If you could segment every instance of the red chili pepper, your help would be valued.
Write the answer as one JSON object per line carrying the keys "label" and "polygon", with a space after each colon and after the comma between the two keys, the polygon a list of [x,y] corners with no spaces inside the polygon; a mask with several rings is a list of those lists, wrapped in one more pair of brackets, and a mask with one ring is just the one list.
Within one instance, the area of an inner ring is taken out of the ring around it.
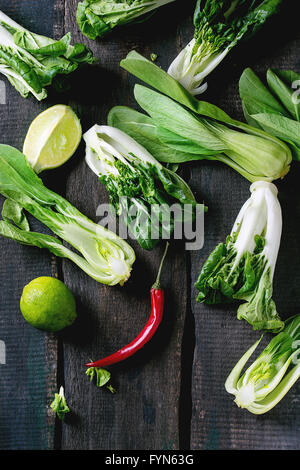
{"label": "red chili pepper", "polygon": [[148,321],[146,325],[137,337],[130,343],[113,354],[95,362],[85,364],[86,367],[94,367],[101,368],[118,363],[132,356],[146,344],[153,336],[157,330],[163,318],[164,298],[164,292],[160,286],[160,277],[163,264],[168,248],[169,244],[168,242],[161,262],[156,280],[150,291],[152,310]]}

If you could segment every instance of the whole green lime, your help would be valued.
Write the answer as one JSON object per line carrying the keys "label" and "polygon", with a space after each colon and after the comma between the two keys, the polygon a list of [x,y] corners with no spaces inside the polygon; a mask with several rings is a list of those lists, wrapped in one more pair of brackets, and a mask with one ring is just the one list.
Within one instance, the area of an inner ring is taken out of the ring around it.
{"label": "whole green lime", "polygon": [[26,321],[34,327],[43,330],[54,332],[58,331],[72,324],[77,316],[75,299],[71,291],[65,285],[62,281],[52,277],[40,277],[33,280],[24,287],[20,301],[20,309]]}

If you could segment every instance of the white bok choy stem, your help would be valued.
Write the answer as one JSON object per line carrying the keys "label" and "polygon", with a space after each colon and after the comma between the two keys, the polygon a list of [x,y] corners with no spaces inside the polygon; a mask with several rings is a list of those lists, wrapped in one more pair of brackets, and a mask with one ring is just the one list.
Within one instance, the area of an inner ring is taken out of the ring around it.
{"label": "white bok choy stem", "polygon": [[176,80],[187,90],[194,96],[204,93],[208,87],[207,83],[202,84],[204,79],[218,66],[230,51],[230,47],[226,47],[223,51],[211,54],[210,50],[204,51],[200,45],[195,52],[195,46],[196,40],[192,39],[173,61],[168,68],[168,74]]}
{"label": "white bok choy stem", "polygon": [[264,248],[260,256],[266,260],[265,270],[270,269],[271,281],[273,280],[274,272],[281,240],[282,226],[282,216],[280,204],[277,198],[278,190],[274,184],[263,181],[259,181],[254,183],[250,186],[251,196],[246,202],[239,213],[232,229],[231,235],[237,234],[234,245],[236,250],[236,255],[235,260],[232,266],[231,273],[236,267],[246,251],[253,253],[256,245],[255,240],[256,235],[264,237]]}
{"label": "white bok choy stem", "polygon": [[107,175],[109,174],[118,175],[119,173],[114,164],[116,160],[120,160],[123,164],[128,165],[133,172],[135,171],[133,167],[129,162],[139,160],[144,163],[153,165],[161,168],[161,164],[143,147],[132,138],[122,131],[116,128],[109,126],[101,126],[96,124],[83,135],[87,147],[86,162],[92,171],[97,175]]}

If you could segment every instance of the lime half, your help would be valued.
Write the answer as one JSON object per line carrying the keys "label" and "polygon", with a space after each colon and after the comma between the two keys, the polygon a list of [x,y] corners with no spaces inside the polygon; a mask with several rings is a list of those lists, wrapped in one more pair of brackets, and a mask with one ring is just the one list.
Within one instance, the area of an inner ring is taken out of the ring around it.
{"label": "lime half", "polygon": [[75,152],[80,142],[82,135],[82,130],[80,122],[77,116],[69,106],[61,105],[56,105],[49,108],[37,116],[31,124],[26,136],[23,148],[23,152],[28,162],[35,172],[38,173],[48,169],[52,169],[60,166],[68,160]]}
{"label": "lime half", "polygon": [[65,285],[62,281],[52,277],[40,277],[35,279],[25,286],[23,290],[20,302],[20,308],[25,320],[35,328],[52,332],[58,331],[72,324],[77,316],[76,311],[76,305],[74,297],[72,293]]}

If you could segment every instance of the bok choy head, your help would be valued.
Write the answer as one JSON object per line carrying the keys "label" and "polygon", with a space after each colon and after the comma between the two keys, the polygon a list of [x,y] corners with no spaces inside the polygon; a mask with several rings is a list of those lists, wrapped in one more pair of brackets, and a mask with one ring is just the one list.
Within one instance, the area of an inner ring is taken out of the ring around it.
{"label": "bok choy head", "polygon": [[235,402],[239,407],[244,408],[254,414],[262,414],[267,412],[273,408],[283,398],[300,376],[300,314],[286,321],[284,330],[275,336],[259,356],[246,371],[242,373],[244,367],[260,342],[260,339],[247,351],[237,363],[226,380],[225,387],[227,392],[235,396]]}
{"label": "bok choy head", "polygon": [[27,97],[31,94],[35,96],[39,101],[47,97],[46,87],[53,84],[60,87],[59,75],[71,73],[78,68],[79,64],[86,63],[93,63],[94,59],[92,53],[85,45],[76,43],[72,47],[70,33],[66,34],[63,38],[57,41],[40,35],[35,34],[27,30],[12,20],[0,10],[0,73],[6,76],[10,82],[23,97]]}
{"label": "bok choy head", "polygon": [[280,319],[274,302],[272,298],[272,282],[280,243],[282,227],[282,218],[280,205],[277,196],[277,189],[272,183],[262,182],[256,182],[250,186],[251,196],[242,207],[237,217],[231,232],[225,243],[220,243],[210,255],[203,266],[195,286],[199,292],[197,301],[212,304],[228,301],[241,300],[246,301],[239,306],[237,314],[238,319],[245,319],[256,330],[267,330],[278,331],[283,328],[284,324]]}
{"label": "bok choy head", "polygon": [[[193,113],[168,97],[141,85],[135,85],[134,93],[138,103],[150,116],[156,127],[156,135],[158,140],[177,151],[198,155],[198,159],[218,160],[230,166],[252,182],[262,180],[271,181],[285,176],[289,169],[292,158],[290,149],[282,142],[276,138],[264,132],[247,125],[231,119],[217,107],[204,102],[199,102],[204,111],[203,115]],[[205,116],[216,116],[212,119]],[[217,122],[220,118],[225,121]]]}
{"label": "bok choy head", "polygon": [[137,20],[141,21],[148,18],[148,14],[152,14],[153,11],[162,6],[175,0],[84,0],[83,2],[79,2],[76,15],[78,24],[83,34],[92,39],[103,36],[117,26],[123,25]]}
{"label": "bok choy head", "polygon": [[[0,193],[8,199],[4,203],[2,214],[3,219],[0,223],[0,235],[26,245],[31,245],[47,249],[57,256],[70,259],[91,277],[101,283],[109,285],[122,284],[128,279],[135,259],[134,251],[125,241],[112,232],[93,222],[82,214],[64,198],[46,188],[28,164],[24,155],[12,147],[0,144]],[[24,210],[31,214],[54,232],[58,237],[71,245],[76,251],[67,248],[58,238],[31,231],[25,216]]]}
{"label": "bok choy head", "polygon": [[233,47],[242,39],[244,39],[255,33],[259,27],[263,25],[270,16],[277,12],[278,7],[282,0],[198,0],[194,15],[195,36],[183,50],[182,50],[169,67],[168,73],[177,80],[189,91],[194,95],[200,94],[206,90],[207,84],[201,84],[206,76],[215,69]]}
{"label": "bok choy head", "polygon": [[[198,208],[193,194],[187,184],[175,173],[162,166],[149,152],[132,138],[120,130],[110,126],[102,126],[94,125],[84,136],[86,147],[86,162],[92,170],[106,187],[109,193],[110,201],[117,213],[128,228],[130,233],[143,248],[150,250],[163,238],[168,239],[172,233],[176,222],[181,223],[189,217],[193,218],[194,211]],[[173,204],[177,204],[175,212]]]}

